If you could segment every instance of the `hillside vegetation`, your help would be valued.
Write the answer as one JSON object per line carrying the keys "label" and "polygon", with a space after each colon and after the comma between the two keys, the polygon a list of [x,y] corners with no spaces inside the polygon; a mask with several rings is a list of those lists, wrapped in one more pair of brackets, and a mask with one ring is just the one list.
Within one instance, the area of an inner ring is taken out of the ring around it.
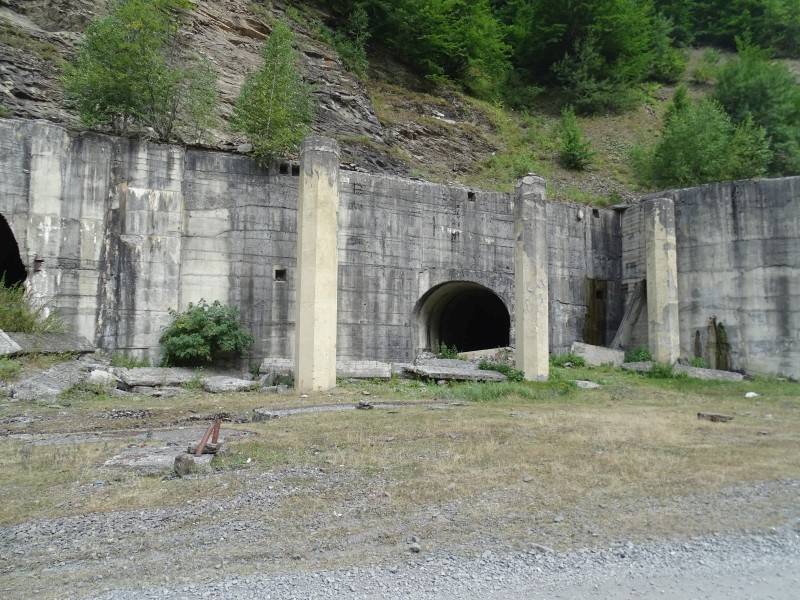
{"label": "hillside vegetation", "polygon": [[[58,13],[16,0],[0,11],[0,66],[8,76],[1,114],[39,117],[111,131],[120,129],[119,114],[127,131],[161,140],[199,143],[221,148],[260,148],[265,161],[279,154],[290,156],[309,119],[305,116],[295,124],[273,94],[268,40],[277,23],[287,24],[299,53],[295,65],[313,94],[312,129],[340,140],[344,161],[353,167],[499,190],[510,190],[516,178],[530,171],[545,175],[553,198],[601,204],[631,200],[646,190],[731,178],[800,173],[800,97],[795,60],[800,54],[800,4],[793,0],[644,0],[475,0],[322,0],[299,2],[228,0],[224,3],[178,0],[124,0],[110,5],[111,14],[99,0],[64,0]],[[259,102],[239,98],[244,81],[258,73],[263,82]],[[133,49],[147,60],[132,60],[133,53],[115,50],[110,40],[127,48],[132,38],[145,40]],[[231,120],[237,105],[257,117],[249,126]],[[147,23],[154,23],[163,34],[146,36]],[[143,85],[124,85],[127,72]],[[98,64],[115,76],[96,77]],[[138,97],[143,87],[159,93]],[[147,78],[148,67],[164,75]],[[98,43],[97,32],[110,32]]]}

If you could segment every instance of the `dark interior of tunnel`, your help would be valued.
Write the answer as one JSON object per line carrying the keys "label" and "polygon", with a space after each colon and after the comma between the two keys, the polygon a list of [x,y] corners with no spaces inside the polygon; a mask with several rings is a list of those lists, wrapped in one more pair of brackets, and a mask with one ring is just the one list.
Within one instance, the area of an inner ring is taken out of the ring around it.
{"label": "dark interior of tunnel", "polygon": [[0,281],[7,287],[12,287],[21,284],[27,277],[27,272],[21,259],[17,242],[7,221],[3,215],[0,215]]}
{"label": "dark interior of tunnel", "polygon": [[468,289],[458,293],[441,306],[441,315],[439,321],[439,339],[441,343],[456,347],[461,352],[509,346],[510,318],[504,303],[488,289]]}

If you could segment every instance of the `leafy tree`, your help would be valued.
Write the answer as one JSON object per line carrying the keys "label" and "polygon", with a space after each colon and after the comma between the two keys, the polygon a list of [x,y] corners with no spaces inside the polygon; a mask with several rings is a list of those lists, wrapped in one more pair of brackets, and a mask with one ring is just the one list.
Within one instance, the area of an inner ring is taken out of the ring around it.
{"label": "leafy tree", "polygon": [[675,106],[669,111],[661,137],[652,147],[637,150],[634,154],[634,167],[642,183],[661,187],[691,185],[715,181],[763,176],[772,157],[765,131],[747,118],[737,126],[714,99],[704,99],[696,103],[687,102],[682,106]]}
{"label": "leafy tree", "polygon": [[591,149],[590,144],[583,136],[578,124],[574,111],[570,108],[565,108],[562,112],[559,135],[560,139],[560,145],[559,160],[564,167],[574,170],[585,170],[590,164],[594,154]]}
{"label": "leafy tree", "polygon": [[265,163],[277,157],[294,152],[307,133],[314,113],[311,90],[302,80],[297,65],[297,55],[293,47],[293,34],[286,24],[277,21],[264,47],[264,66],[248,77],[243,86],[236,104],[232,122],[235,129],[244,133],[253,145],[253,154],[260,161]]}
{"label": "leafy tree", "polygon": [[161,140],[170,140],[175,134],[200,136],[207,128],[213,126],[216,103],[215,73],[208,63],[182,53],[179,46],[177,10],[191,7],[187,0],[117,0],[108,16],[97,19],[90,24],[73,60],[65,69],[64,83],[67,99],[76,107],[83,122],[89,126],[110,125],[116,133],[126,132],[132,127],[151,128]]}
{"label": "leafy tree", "polygon": [[742,48],[737,59],[729,62],[719,70],[718,81],[714,96],[736,123],[743,123],[749,119],[765,129],[774,156],[769,168],[775,175],[800,174],[800,87],[786,66],[768,59],[765,52],[751,47]]}
{"label": "leafy tree", "polygon": [[505,28],[496,17],[489,0],[362,0],[356,3],[365,8],[373,25],[373,39],[380,40],[383,45],[393,51],[395,55],[432,81],[452,80],[462,85],[476,96],[492,99],[500,96],[510,68],[509,55],[511,50],[505,39]]}
{"label": "leafy tree", "polygon": [[253,342],[253,337],[241,328],[238,309],[223,305],[218,300],[209,305],[205,300],[201,300],[196,304],[190,303],[184,312],[170,311],[173,321],[164,331],[159,340],[163,350],[163,363],[168,366],[173,365],[198,366],[215,363],[242,355]]}

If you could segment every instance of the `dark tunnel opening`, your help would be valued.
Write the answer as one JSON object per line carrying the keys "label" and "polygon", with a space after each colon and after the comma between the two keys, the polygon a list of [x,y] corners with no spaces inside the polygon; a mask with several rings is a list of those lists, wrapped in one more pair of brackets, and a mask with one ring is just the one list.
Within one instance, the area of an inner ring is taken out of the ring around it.
{"label": "dark tunnel opening", "polygon": [[459,281],[442,284],[430,291],[421,301],[417,310],[418,323],[420,338],[418,346],[436,352],[443,343],[462,352],[509,346],[510,340],[510,315],[504,303],[492,290],[475,283]]}
{"label": "dark tunnel opening", "polygon": [[18,245],[10,226],[4,216],[0,214],[0,280],[5,287],[14,287],[24,282],[27,277],[27,271],[21,258]]}

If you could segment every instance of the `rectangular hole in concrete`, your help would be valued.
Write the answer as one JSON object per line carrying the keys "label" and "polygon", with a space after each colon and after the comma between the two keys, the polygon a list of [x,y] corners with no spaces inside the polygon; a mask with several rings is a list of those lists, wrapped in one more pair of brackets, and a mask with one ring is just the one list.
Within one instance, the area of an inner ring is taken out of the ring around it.
{"label": "rectangular hole in concrete", "polygon": [[593,217],[598,218],[600,217],[600,213],[599,209],[592,209],[592,213]]}
{"label": "rectangular hole in concrete", "polygon": [[298,165],[292,165],[291,170],[291,175],[294,176],[299,176],[300,174],[300,166]]}
{"label": "rectangular hole in concrete", "polygon": [[279,173],[283,175],[287,175],[289,172],[289,165],[286,163],[281,163],[279,166]]}
{"label": "rectangular hole in concrete", "polygon": [[475,201],[476,197],[476,195],[474,191],[468,191],[467,196],[469,201]]}
{"label": "rectangular hole in concrete", "polygon": [[278,282],[287,282],[287,269],[283,268],[274,268],[274,280]]}

